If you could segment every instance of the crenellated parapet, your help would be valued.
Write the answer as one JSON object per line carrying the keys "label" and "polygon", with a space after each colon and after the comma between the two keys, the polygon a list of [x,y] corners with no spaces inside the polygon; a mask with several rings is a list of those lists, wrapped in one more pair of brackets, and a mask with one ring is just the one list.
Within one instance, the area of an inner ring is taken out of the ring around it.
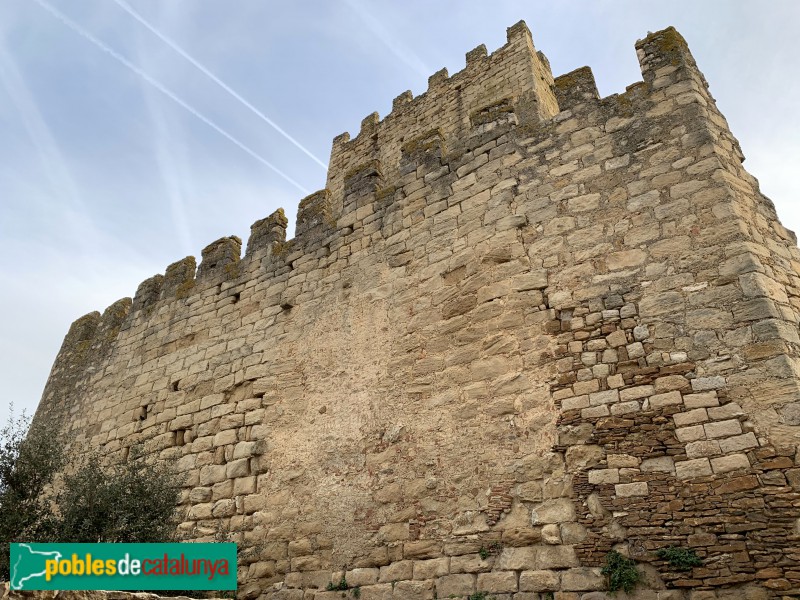
{"label": "crenellated parapet", "polygon": [[[427,90],[415,98],[409,90],[394,98],[391,112],[382,119],[375,111],[363,119],[358,135],[353,139],[345,132],[333,140],[326,188],[304,198],[299,203],[294,240],[286,240],[287,219],[282,208],[253,224],[243,258],[241,238],[231,236],[215,241],[202,250],[200,266],[192,255],[168,266],[164,274],[155,275],[140,284],[127,314],[147,316],[159,305],[181,301],[221,281],[232,282],[244,276],[251,277],[257,268],[277,272],[291,250],[294,260],[299,252],[312,253],[321,245],[358,233],[361,222],[374,220],[374,211],[383,212],[399,199],[393,182],[419,169],[429,172],[432,181],[463,167],[462,155],[480,144],[486,133],[497,127],[516,128],[544,137],[549,136],[557,116],[585,106],[603,106],[624,118],[664,92],[665,86],[681,84],[685,103],[694,93],[705,108],[716,111],[702,73],[698,70],[684,39],[672,28],[653,33],[635,44],[644,80],[629,87],[624,94],[600,98],[591,68],[584,67],[554,78],[547,57],[535,48],[528,26],[522,21],[507,29],[507,44],[490,54],[483,44],[466,53],[466,68],[450,76],[444,68],[429,77]],[[90,324],[87,315],[74,325],[86,334]],[[253,257],[266,260],[254,267]]]}
{"label": "crenellated parapet", "polygon": [[442,139],[463,138],[472,128],[470,116],[477,111],[506,99],[522,123],[545,120],[554,116],[559,110],[552,88],[553,79],[547,59],[535,50],[530,32],[522,21],[507,30],[507,44],[490,55],[483,44],[466,54],[466,68],[451,76],[443,69],[429,77],[427,91],[415,98],[407,91],[394,99],[392,111],[380,121],[376,112],[363,120],[359,134],[353,139],[346,133],[334,138],[328,175],[327,188],[331,191],[334,213],[338,219],[348,212],[344,200],[346,175],[360,165],[376,160],[380,163],[385,179],[390,180],[398,174],[404,145],[435,127],[441,132]]}

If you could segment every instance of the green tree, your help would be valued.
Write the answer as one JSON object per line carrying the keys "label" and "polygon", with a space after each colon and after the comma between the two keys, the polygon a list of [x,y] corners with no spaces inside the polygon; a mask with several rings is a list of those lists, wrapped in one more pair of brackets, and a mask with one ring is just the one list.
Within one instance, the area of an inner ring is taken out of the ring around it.
{"label": "green tree", "polygon": [[101,466],[101,457],[95,453],[87,454],[73,474],[65,476],[63,489],[58,498],[59,514],[56,529],[60,542],[113,542],[122,543],[174,541],[176,507],[179,497],[181,480],[177,478],[169,464],[149,462],[134,448],[129,459],[120,464],[106,467]]}
{"label": "green tree", "polygon": [[53,537],[56,527],[51,503],[46,491],[54,476],[64,466],[64,457],[61,439],[43,426],[30,427],[30,420],[24,413],[19,417],[14,417],[13,408],[7,424],[0,430],[0,542],[4,546],[0,552],[0,580],[9,580],[9,542],[24,541],[43,541]]}
{"label": "green tree", "polygon": [[[32,427],[24,414],[19,418],[11,417],[8,423],[0,432],[0,542],[4,546],[0,554],[0,580],[7,580],[9,575],[9,542],[166,542],[175,540],[176,511],[182,480],[177,477],[168,463],[148,461],[136,448],[131,449],[129,458],[121,464],[104,466],[100,455],[90,452],[67,467],[64,454],[65,442],[48,423],[39,421]],[[53,484],[57,473],[61,473],[58,483]]]}

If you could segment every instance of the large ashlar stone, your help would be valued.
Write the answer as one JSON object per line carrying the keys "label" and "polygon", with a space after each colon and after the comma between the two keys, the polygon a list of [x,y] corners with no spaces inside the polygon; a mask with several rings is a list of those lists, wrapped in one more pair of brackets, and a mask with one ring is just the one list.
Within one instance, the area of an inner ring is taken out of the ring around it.
{"label": "large ashlar stone", "polygon": [[450,557],[444,557],[435,559],[414,561],[413,572],[413,578],[418,580],[427,579],[431,579],[449,574],[450,572]]}
{"label": "large ashlar stone", "polygon": [[394,585],[388,583],[383,584],[379,584],[361,587],[360,590],[360,596],[361,600],[393,600]]}
{"label": "large ashlar stone", "polygon": [[739,282],[742,288],[744,295],[748,297],[766,297],[785,304],[789,303],[784,287],[774,280],[760,273],[755,272],[739,275]]}
{"label": "large ashlar stone", "polygon": [[[426,581],[399,581],[394,585],[393,596],[393,600],[430,600],[434,598],[434,583],[431,579]],[[457,586],[453,584],[452,589],[455,589]]]}
{"label": "large ashlar stone", "polygon": [[540,592],[555,591],[559,589],[560,583],[560,579],[559,572],[550,570],[535,570],[531,571],[521,571],[519,579],[519,590],[525,592]]}
{"label": "large ashlar stone", "polygon": [[568,470],[573,472],[593,467],[600,463],[603,457],[604,453],[601,447],[596,445],[576,445],[568,448],[566,454],[566,465]]}
{"label": "large ashlar stone", "polygon": [[750,468],[750,462],[745,454],[731,454],[731,455],[714,458],[711,458],[711,464],[712,468],[715,473],[725,473],[738,470],[745,470]]}
{"label": "large ashlar stone", "polygon": [[576,512],[573,502],[567,498],[556,498],[558,499],[548,500],[534,507],[531,513],[531,523],[534,525],[553,523],[571,522],[576,520]]}
{"label": "large ashlar stone", "polygon": [[496,571],[492,572],[479,574],[477,580],[477,589],[481,591],[495,594],[512,593],[518,591],[518,584],[517,573],[514,571]]}
{"label": "large ashlar stone", "polygon": [[581,591],[602,590],[605,586],[605,578],[600,572],[600,568],[589,568],[583,567],[581,568],[572,568],[563,572],[561,576],[561,590],[566,591]]}
{"label": "large ashlar stone", "polygon": [[536,565],[538,570],[557,569],[579,566],[579,562],[573,546],[557,545],[554,546],[542,546],[537,554],[537,560]]}
{"label": "large ashlar stone", "polygon": [[676,475],[679,479],[689,479],[699,477],[707,476],[712,474],[712,469],[708,458],[699,458],[675,463]]}
{"label": "large ashlar stone", "polygon": [[436,587],[437,597],[445,598],[452,597],[467,596],[475,592],[476,586],[476,575],[470,574],[456,574],[449,575],[436,579]]}
{"label": "large ashlar stone", "polygon": [[399,561],[396,561],[388,565],[380,567],[379,581],[384,582],[389,582],[412,579],[414,562],[411,560],[403,560]]}
{"label": "large ashlar stone", "polygon": [[496,569],[507,570],[533,570],[537,568],[537,556],[540,546],[527,546],[529,547],[504,548],[498,558],[496,565]]}
{"label": "large ashlar stone", "polygon": [[450,573],[476,573],[490,571],[495,563],[495,557],[491,556],[483,559],[480,554],[466,554],[468,555],[452,556],[450,559]]}

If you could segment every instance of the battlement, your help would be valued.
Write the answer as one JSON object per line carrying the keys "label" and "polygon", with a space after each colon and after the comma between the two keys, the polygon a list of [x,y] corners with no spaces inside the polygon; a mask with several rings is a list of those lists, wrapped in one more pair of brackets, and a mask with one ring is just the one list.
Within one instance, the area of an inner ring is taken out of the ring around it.
{"label": "battlement", "polygon": [[[445,68],[430,76],[428,90],[415,98],[409,90],[394,98],[392,111],[382,121],[376,111],[363,119],[359,133],[353,140],[347,132],[336,137],[333,141],[326,188],[300,201],[294,239],[286,241],[286,218],[282,208],[252,225],[245,258],[267,253],[272,261],[283,261],[290,250],[316,252],[316,246],[342,236],[353,236],[355,225],[374,213],[376,196],[391,196],[385,185],[424,165],[429,169],[447,168],[468,150],[464,140],[481,137],[488,128],[505,124],[548,135],[548,124],[554,124],[559,114],[585,104],[603,105],[625,117],[642,98],[679,79],[692,83],[691,91],[708,99],[707,86],[682,36],[672,27],[649,35],[635,44],[644,81],[630,85],[626,93],[601,99],[590,67],[584,67],[554,78],[545,55],[535,49],[530,31],[523,20],[507,29],[507,43],[490,55],[483,44],[466,53],[466,67],[450,77]],[[229,280],[240,273],[241,240],[235,236],[215,241],[204,249],[199,270],[193,256],[169,265],[164,276],[157,275],[140,284],[133,301],[133,314],[158,302],[184,298],[208,285],[218,285],[220,271]]]}
{"label": "battlement", "polygon": [[445,139],[464,138],[474,126],[473,114],[488,106],[504,101],[516,112],[521,124],[551,119],[559,110],[552,90],[553,78],[548,61],[543,54],[536,51],[530,32],[523,20],[507,29],[507,44],[489,55],[483,44],[466,53],[466,68],[450,76],[445,68],[430,76],[427,91],[414,98],[409,90],[394,99],[391,112],[381,121],[375,112],[363,119],[358,135],[353,140],[347,132],[337,136],[333,141],[326,188],[331,191],[334,210],[337,216],[342,212],[344,175],[359,164],[377,160],[382,166],[388,180],[399,172],[403,145],[434,128],[439,129]]}
{"label": "battlement", "polygon": [[[354,140],[346,133],[334,139],[326,188],[299,201],[294,239],[286,240],[287,221],[283,209],[253,223],[246,245],[236,236],[223,237],[202,249],[200,264],[190,255],[143,282],[134,295],[74,322],[52,369],[36,418],[57,417],[76,441],[98,448],[111,460],[124,460],[133,444],[174,463],[186,478],[179,508],[181,536],[206,541],[224,528],[240,546],[239,588],[247,598],[334,598],[327,585],[345,580],[371,598],[531,597],[555,593],[571,598],[605,588],[601,566],[612,548],[630,555],[648,572],[644,597],[696,598],[769,597],[800,594],[797,521],[800,517],[800,249],[742,164],[741,152],[683,38],[671,27],[635,43],[643,78],[621,93],[601,98],[588,66],[554,77],[522,21],[508,30],[508,43],[491,54],[482,45],[469,52],[462,72],[432,74],[426,93],[398,95],[388,116],[367,116]],[[657,550],[690,547],[705,564],[690,571],[675,571]]]}

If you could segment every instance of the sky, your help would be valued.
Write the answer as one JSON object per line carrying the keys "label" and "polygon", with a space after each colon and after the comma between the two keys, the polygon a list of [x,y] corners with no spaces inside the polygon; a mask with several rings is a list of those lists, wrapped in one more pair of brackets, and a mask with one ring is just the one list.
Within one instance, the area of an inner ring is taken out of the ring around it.
{"label": "sky", "polygon": [[448,1],[330,0],[3,0],[0,4],[0,391],[0,424],[5,423],[12,402],[16,413],[34,411],[63,338],[74,319],[135,293],[138,283],[222,236],[237,235],[246,241],[251,224],[283,206],[289,218],[291,235],[299,199],[324,187],[332,137],[348,130],[355,137],[362,118],[374,111],[387,115],[393,98],[408,88],[416,95],[426,91],[428,76],[445,66],[452,74],[464,68],[465,53],[483,42],[491,53],[505,43],[505,29],[523,18],[531,29],[536,47],[548,56],[555,76],[585,65],[592,67],[602,96],[618,93],[642,78],[633,45],[647,34],[673,24],[685,37],[747,159],[744,166],[757,177],[787,228],[800,231],[800,68],[795,43],[800,22],[800,2],[725,0]]}

